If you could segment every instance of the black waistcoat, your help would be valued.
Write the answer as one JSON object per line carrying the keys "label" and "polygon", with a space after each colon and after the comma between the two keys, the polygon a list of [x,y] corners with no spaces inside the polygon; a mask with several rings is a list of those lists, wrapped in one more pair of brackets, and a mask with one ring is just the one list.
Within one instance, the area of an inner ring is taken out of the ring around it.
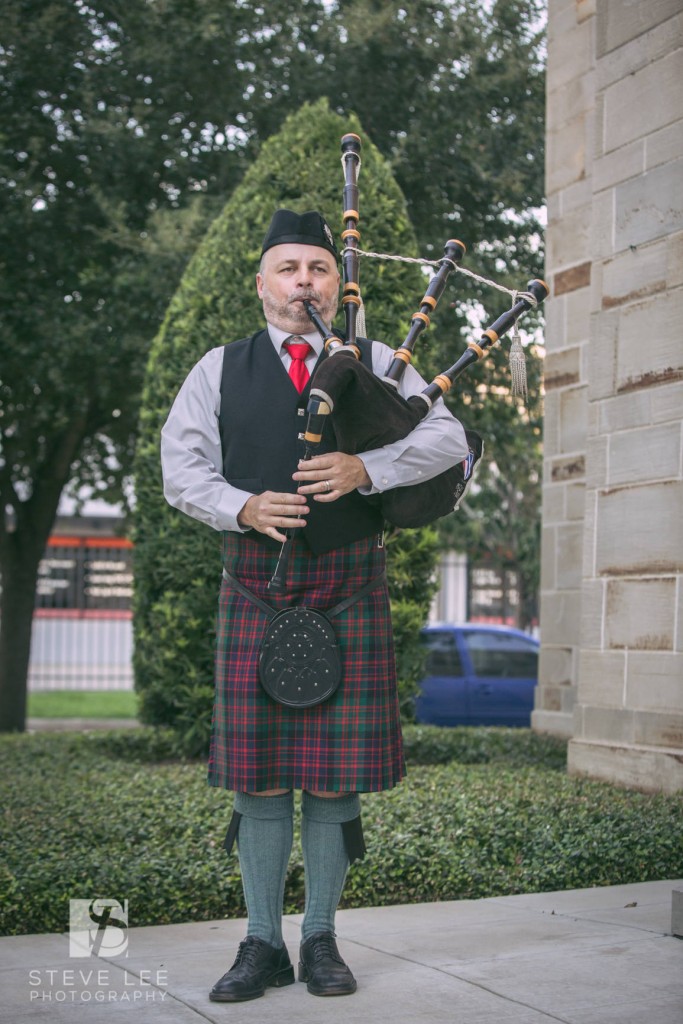
{"label": "black waistcoat", "polygon": [[[303,453],[303,443],[298,436],[306,427],[310,382],[299,396],[267,331],[263,330],[248,338],[228,344],[224,349],[219,425],[222,447],[224,477],[232,485],[255,494],[268,490],[293,493],[297,490],[292,476]],[[383,519],[373,501],[354,491],[331,503],[320,503],[310,499],[306,527],[299,531],[315,555],[320,554],[376,533],[382,529]],[[320,454],[336,450],[331,424],[326,424],[319,450]],[[279,543],[255,530],[250,532],[250,537],[270,547],[279,549]],[[371,367],[371,342],[359,339],[362,361]],[[323,350],[320,360],[328,357]]]}

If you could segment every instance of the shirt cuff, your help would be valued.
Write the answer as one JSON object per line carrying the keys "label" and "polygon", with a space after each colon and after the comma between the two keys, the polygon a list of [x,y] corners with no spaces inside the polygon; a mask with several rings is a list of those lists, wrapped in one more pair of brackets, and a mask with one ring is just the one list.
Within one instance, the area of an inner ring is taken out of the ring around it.
{"label": "shirt cuff", "polygon": [[399,486],[401,482],[398,474],[392,463],[388,462],[386,452],[383,447],[363,453],[360,457],[371,480],[372,486],[359,487],[358,490],[361,494],[368,495],[379,493]]}
{"label": "shirt cuff", "polygon": [[253,527],[242,527],[238,522],[237,517],[247,501],[254,494],[230,486],[226,491],[217,510],[217,521],[221,530],[227,530],[240,533],[248,533]]}

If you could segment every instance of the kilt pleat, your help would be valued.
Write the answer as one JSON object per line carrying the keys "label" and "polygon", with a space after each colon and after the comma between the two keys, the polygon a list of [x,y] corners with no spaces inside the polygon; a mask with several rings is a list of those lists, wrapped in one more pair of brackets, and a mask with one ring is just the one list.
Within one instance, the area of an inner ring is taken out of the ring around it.
{"label": "kilt pleat", "polygon": [[[231,790],[257,792],[277,788],[295,788],[334,792],[373,792],[394,787],[405,774],[389,602],[386,585],[376,589],[333,620],[342,657],[343,675],[339,689],[325,704],[298,710],[277,704],[263,691],[258,678],[258,652],[266,624],[265,613],[222,581],[218,613],[215,671],[215,695],[208,783]],[[227,570],[258,596],[278,609],[300,604],[325,611],[352,594],[385,569],[385,551],[374,536],[315,557],[302,541],[295,540],[285,596],[274,597],[267,589],[278,554],[247,537],[226,532],[224,536],[224,563]]]}

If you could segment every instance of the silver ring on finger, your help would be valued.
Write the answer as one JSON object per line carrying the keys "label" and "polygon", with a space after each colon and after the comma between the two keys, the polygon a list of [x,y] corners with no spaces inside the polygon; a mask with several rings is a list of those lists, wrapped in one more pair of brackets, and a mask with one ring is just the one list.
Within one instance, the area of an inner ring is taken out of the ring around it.
{"label": "silver ring on finger", "polygon": [[333,487],[332,488],[332,484],[329,480],[325,480],[327,481],[324,481],[326,488],[327,492],[332,491]]}

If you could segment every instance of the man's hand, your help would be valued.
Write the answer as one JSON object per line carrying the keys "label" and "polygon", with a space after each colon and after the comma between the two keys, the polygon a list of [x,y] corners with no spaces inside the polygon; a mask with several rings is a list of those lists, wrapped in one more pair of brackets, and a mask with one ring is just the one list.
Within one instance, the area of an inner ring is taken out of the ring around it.
{"label": "man's hand", "polygon": [[249,498],[237,516],[238,524],[244,528],[250,527],[281,542],[287,540],[281,529],[302,527],[306,525],[305,515],[310,511],[304,497],[300,494],[282,493],[267,491],[259,495],[254,495]]}
{"label": "man's hand", "polygon": [[371,480],[361,459],[358,456],[335,452],[330,454],[316,456],[309,460],[299,462],[297,471],[293,475],[293,479],[299,483],[298,492],[300,496],[313,494],[313,500],[321,502],[331,502],[361,486],[371,486]]}

